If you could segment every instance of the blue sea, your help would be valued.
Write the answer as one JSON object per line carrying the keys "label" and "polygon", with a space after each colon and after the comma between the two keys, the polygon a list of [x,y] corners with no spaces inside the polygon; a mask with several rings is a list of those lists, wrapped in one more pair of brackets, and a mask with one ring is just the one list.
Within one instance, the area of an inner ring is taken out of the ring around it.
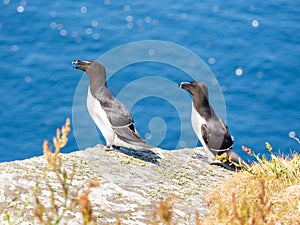
{"label": "blue sea", "polygon": [[108,85],[113,94],[129,108],[134,118],[136,127],[142,137],[152,144],[168,150],[190,147],[201,146],[192,130],[190,122],[191,98],[184,90],[178,88],[177,84],[182,81],[201,80],[207,83],[211,102],[217,113],[227,124],[235,142],[234,149],[245,159],[251,159],[241,149],[242,145],[249,147],[256,153],[267,154],[265,144],[266,140],[272,145],[274,152],[287,154],[300,151],[300,0],[240,1],[186,1],[181,3],[172,0],[162,1],[116,1],[112,0],[92,1],[65,1],[1,0],[0,5],[0,127],[0,161],[12,161],[42,155],[42,144],[45,139],[51,141],[58,127],[62,125],[68,116],[72,122],[72,129],[67,146],[61,150],[65,153],[72,152],[104,142],[103,138],[92,122],[87,112],[85,105],[88,82],[87,76],[81,71],[72,68],[71,60],[99,60],[106,66]]}

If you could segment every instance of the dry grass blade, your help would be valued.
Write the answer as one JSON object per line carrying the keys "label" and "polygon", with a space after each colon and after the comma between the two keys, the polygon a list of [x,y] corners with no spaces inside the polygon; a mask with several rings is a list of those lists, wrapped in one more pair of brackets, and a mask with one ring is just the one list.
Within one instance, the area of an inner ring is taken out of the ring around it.
{"label": "dry grass blade", "polygon": [[153,212],[153,219],[152,224],[155,225],[163,224],[164,225],[173,225],[177,224],[177,223],[173,221],[173,209],[172,211],[173,205],[173,201],[179,197],[176,196],[171,196],[164,200],[161,200]]}
{"label": "dry grass blade", "polygon": [[[67,136],[70,131],[70,119],[67,119],[62,128],[56,130],[56,135],[53,139],[53,145],[55,149],[53,153],[47,140],[44,141],[42,146],[45,157],[47,161],[47,164],[41,176],[37,178],[36,184],[26,201],[22,206],[16,217],[14,217],[14,221],[11,221],[11,212],[6,213],[6,220],[9,224],[16,224],[16,221],[20,220],[25,209],[31,202],[32,197],[34,196],[33,219],[38,219],[40,224],[50,224],[54,225],[60,223],[68,211],[76,210],[76,206],[80,204],[84,225],[92,224],[96,224],[96,219],[92,213],[92,206],[88,197],[91,191],[91,189],[99,185],[98,181],[90,181],[86,190],[83,186],[72,193],[73,180],[76,175],[76,167],[74,164],[71,172],[67,172],[67,168],[64,168],[63,161],[60,152],[61,148],[65,146],[68,140]],[[49,199],[45,199],[45,196],[40,196],[42,191],[41,186],[42,182],[48,189],[49,195]],[[48,181],[49,171],[55,174],[54,180]]]}
{"label": "dry grass blade", "polygon": [[[244,170],[235,174],[224,183],[208,194],[207,199],[212,210],[209,216],[204,219],[204,224],[223,224],[258,225],[264,224],[268,225],[277,224],[300,224],[299,217],[300,219],[300,181],[299,177],[300,171],[300,158],[298,154],[294,154],[288,158],[275,156],[273,149],[270,143],[266,142],[266,147],[271,156],[269,161],[264,155],[260,156],[255,154],[252,150],[244,146],[242,148],[259,161],[249,168],[244,168]],[[293,186],[294,188],[290,191]]]}

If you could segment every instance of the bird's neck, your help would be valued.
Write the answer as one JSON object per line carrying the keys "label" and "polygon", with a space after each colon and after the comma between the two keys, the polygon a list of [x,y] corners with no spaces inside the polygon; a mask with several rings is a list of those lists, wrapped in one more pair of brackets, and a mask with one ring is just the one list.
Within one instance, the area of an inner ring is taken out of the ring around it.
{"label": "bird's neck", "polygon": [[198,98],[193,98],[193,105],[198,113],[203,117],[207,119],[211,117],[214,113],[214,112],[208,101],[209,100],[205,97],[202,97]]}
{"label": "bird's neck", "polygon": [[90,84],[90,90],[93,96],[96,97],[100,96],[101,94],[99,93],[103,92],[104,89],[107,89],[107,86],[105,78],[104,80],[98,77],[93,77],[92,79],[91,77]]}

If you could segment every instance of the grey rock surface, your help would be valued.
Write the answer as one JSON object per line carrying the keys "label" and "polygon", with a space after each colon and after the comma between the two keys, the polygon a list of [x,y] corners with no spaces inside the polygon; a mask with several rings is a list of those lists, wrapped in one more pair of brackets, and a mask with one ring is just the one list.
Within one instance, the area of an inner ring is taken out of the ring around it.
{"label": "grey rock surface", "polygon": [[[97,216],[97,224],[114,224],[118,217],[122,224],[151,224],[153,211],[160,200],[172,196],[178,196],[173,201],[173,208],[174,220],[181,224],[195,224],[195,216],[196,210],[201,217],[208,213],[208,208],[205,201],[205,194],[230,177],[234,173],[221,167],[209,164],[210,154],[202,148],[174,150],[170,151],[159,149],[151,150],[138,150],[122,149],[110,151],[104,151],[103,146],[99,145],[82,151],[78,151],[68,154],[62,154],[63,166],[70,174],[75,163],[76,167],[76,174],[72,183],[72,191],[95,179],[100,181],[101,185],[92,189],[89,198],[92,203],[94,216]],[[44,156],[19,161],[0,163],[0,224],[6,224],[5,217],[7,211],[11,211],[11,218],[15,220],[15,224],[39,224],[38,220],[33,217],[34,197],[30,198],[30,203],[19,218],[17,213],[28,198],[37,181],[45,169],[47,162]],[[82,224],[80,209],[67,213],[61,224]],[[50,204],[49,192],[46,184],[40,183],[38,193],[44,205]],[[53,187],[60,187],[54,175],[50,171],[45,180]]]}

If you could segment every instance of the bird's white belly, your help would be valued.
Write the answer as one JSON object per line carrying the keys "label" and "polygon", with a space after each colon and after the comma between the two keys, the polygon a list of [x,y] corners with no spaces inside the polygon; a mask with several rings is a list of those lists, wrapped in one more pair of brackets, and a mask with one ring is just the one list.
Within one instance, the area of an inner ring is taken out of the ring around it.
{"label": "bird's white belly", "polygon": [[191,121],[194,132],[195,132],[203,147],[207,148],[207,146],[205,142],[204,141],[201,130],[201,126],[204,124],[206,124],[206,120],[202,117],[200,115],[196,110],[193,104],[192,105]]}
{"label": "bird's white belly", "polygon": [[111,147],[114,143],[115,139],[115,134],[113,130],[110,122],[106,114],[99,101],[94,97],[93,97],[89,87],[88,91],[87,102],[87,107],[90,115],[97,126],[100,130],[106,141],[106,145]]}

